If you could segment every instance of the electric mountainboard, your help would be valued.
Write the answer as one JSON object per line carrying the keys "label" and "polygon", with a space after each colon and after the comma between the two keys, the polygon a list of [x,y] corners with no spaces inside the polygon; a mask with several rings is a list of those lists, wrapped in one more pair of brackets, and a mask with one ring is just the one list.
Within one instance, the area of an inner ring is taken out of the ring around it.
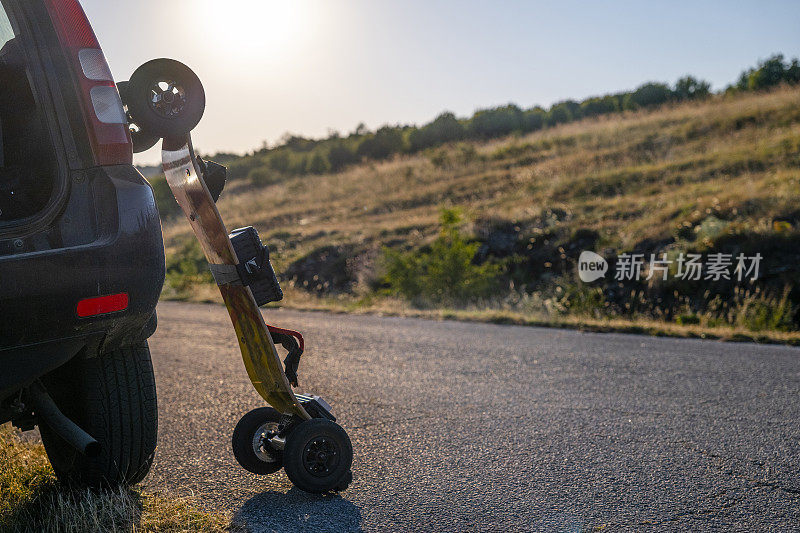
{"label": "electric mountainboard", "polygon": [[[174,60],[158,59],[144,64],[133,73],[129,82],[120,83],[120,92],[126,107],[137,152],[149,148],[162,138],[162,164],[167,183],[191,226],[204,252],[232,321],[247,372],[255,389],[271,407],[262,407],[245,414],[235,428],[232,439],[235,458],[248,471],[259,474],[273,473],[283,467],[291,481],[300,489],[316,493],[346,489],[351,480],[352,446],[346,432],[336,423],[328,404],[316,395],[295,395],[291,385],[297,385],[297,368],[303,348],[303,338],[299,333],[266,325],[258,305],[282,299],[282,293],[269,261],[268,251],[251,227],[239,229],[229,235],[215,203],[224,185],[224,168],[195,156],[189,132],[198,124],[205,106],[205,94],[199,79],[188,67]],[[275,345],[276,341],[289,350],[283,369]]]}

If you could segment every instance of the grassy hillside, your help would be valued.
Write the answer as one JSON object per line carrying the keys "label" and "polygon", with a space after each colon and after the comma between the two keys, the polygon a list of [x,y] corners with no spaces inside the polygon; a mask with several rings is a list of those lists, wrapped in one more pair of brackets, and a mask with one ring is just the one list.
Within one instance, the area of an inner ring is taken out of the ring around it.
{"label": "grassy hillside", "polygon": [[[503,311],[547,321],[579,317],[592,321],[633,320],[689,324],[707,328],[729,327],[749,331],[797,331],[797,292],[800,234],[800,90],[785,87],[771,92],[715,96],[703,101],[666,106],[654,111],[628,112],[575,122],[530,134],[483,142],[459,142],[382,162],[366,162],[339,173],[285,178],[265,187],[243,178],[229,182],[218,204],[229,228],[253,224],[273,251],[273,263],[290,289],[286,303],[342,305],[352,308],[399,309],[463,308],[474,312]],[[456,231],[477,250],[472,262],[497,265],[500,271],[491,291],[479,298],[415,298],[403,294],[387,275],[388,248],[424,255],[441,231],[440,208],[458,207],[464,216]],[[617,283],[612,279],[587,285],[576,280],[575,261],[581,250],[594,250],[613,261],[618,253],[759,252],[764,256],[761,279],[755,283],[667,282]],[[162,211],[169,272],[165,297],[216,299],[188,224],[179,214],[161,178],[153,180]]]}

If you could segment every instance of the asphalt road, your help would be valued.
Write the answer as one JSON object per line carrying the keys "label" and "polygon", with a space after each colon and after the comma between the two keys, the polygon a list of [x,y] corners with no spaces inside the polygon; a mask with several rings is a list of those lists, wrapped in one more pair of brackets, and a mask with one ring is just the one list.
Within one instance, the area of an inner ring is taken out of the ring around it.
{"label": "asphalt road", "polygon": [[226,312],[223,306],[165,303],[159,305],[159,329],[151,340],[160,403],[160,441],[149,486],[193,495],[206,507],[231,511],[253,531],[391,531],[512,530],[553,531],[680,530],[800,531],[800,349],[786,347],[573,332],[551,329],[285,311],[266,312],[271,323],[303,330],[308,343],[300,369],[300,388],[326,397],[355,444],[354,483],[340,496],[312,496],[294,489],[283,473],[262,477],[250,474],[237,466],[228,441],[239,416],[263,403],[249,384]]}

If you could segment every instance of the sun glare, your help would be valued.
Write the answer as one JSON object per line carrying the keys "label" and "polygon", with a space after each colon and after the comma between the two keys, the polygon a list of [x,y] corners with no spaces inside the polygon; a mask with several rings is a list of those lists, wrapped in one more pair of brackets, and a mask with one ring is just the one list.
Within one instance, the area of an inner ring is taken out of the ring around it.
{"label": "sun glare", "polygon": [[294,0],[201,0],[202,7],[196,12],[205,19],[203,27],[212,28],[207,36],[208,42],[217,52],[221,52],[232,59],[239,58],[250,61],[254,60],[273,61],[286,57],[299,45],[306,35],[303,29],[308,20],[307,2]]}

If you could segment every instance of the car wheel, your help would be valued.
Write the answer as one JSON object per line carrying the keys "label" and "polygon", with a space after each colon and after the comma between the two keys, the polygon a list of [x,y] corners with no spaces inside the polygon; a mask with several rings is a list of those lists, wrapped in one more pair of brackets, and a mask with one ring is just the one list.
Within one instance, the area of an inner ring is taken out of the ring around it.
{"label": "car wheel", "polygon": [[59,479],[70,484],[93,487],[135,484],[143,479],[149,471],[154,457],[157,435],[157,402],[154,376],[149,348],[146,342],[90,357],[80,356],[45,379],[48,389],[62,412],[97,440],[101,447],[99,455],[93,458],[86,457],[77,452],[44,424],[40,424],[42,439],[49,459]]}

